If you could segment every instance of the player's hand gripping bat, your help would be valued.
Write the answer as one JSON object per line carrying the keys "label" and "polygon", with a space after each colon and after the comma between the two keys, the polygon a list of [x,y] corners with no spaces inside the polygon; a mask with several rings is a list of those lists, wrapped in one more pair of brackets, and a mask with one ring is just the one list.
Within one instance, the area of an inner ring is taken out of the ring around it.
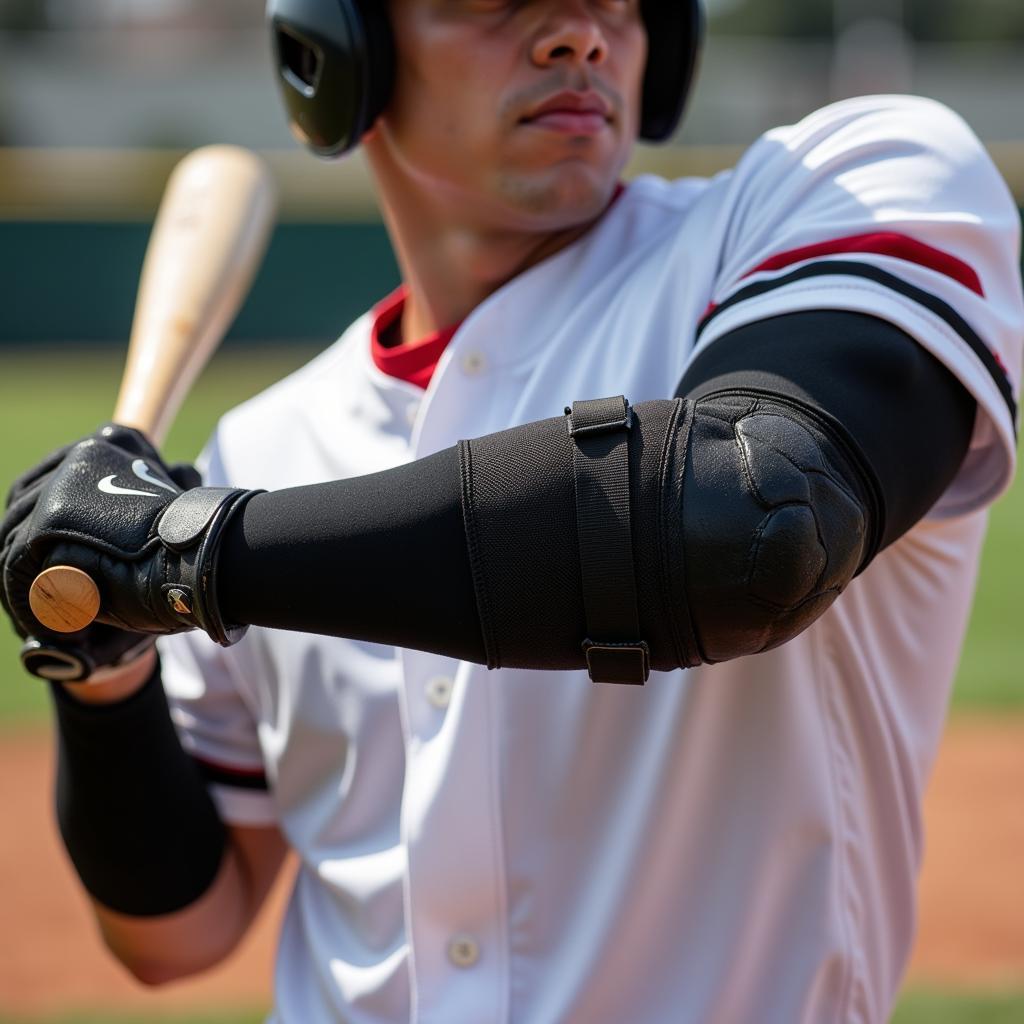
{"label": "player's hand gripping bat", "polygon": [[[124,374],[113,417],[114,422],[141,430],[159,447],[186,394],[230,326],[249,289],[264,253],[275,213],[275,190],[267,167],[254,153],[237,147],[213,146],[194,151],[175,168],[164,195],[145,256]],[[100,594],[89,575],[68,566],[53,566],[36,577],[30,592],[30,607],[41,624],[58,633],[72,633],[89,626],[100,610]]]}

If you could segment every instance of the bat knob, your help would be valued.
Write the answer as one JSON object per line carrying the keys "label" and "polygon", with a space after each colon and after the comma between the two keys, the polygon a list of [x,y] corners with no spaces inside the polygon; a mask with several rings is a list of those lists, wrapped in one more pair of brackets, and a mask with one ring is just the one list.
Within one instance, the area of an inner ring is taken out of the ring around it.
{"label": "bat knob", "polygon": [[68,566],[54,566],[41,573],[32,583],[29,594],[29,600],[31,611],[38,621],[49,630],[59,633],[74,633],[86,628],[94,621],[100,610],[100,593],[95,583],[86,572]]}

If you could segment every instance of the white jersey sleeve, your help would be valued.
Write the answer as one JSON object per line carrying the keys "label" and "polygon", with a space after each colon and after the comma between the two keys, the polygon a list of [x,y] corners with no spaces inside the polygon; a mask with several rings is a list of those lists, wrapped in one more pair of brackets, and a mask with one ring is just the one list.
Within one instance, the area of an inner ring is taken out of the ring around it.
{"label": "white jersey sleeve", "polygon": [[698,329],[698,349],[744,324],[801,310],[839,309],[873,315],[897,325],[944,363],[977,399],[979,412],[971,448],[957,479],[931,514],[960,515],[992,500],[1008,486],[1014,467],[1024,332],[1024,308],[1020,270],[1020,216],[1011,195],[981,143],[959,116],[937,102],[911,97],[880,96],[848,100],[818,111],[799,124],[767,133],[746,153],[730,179],[725,237],[711,303]]}
{"label": "white jersey sleeve", "polygon": [[[258,826],[276,824],[277,818],[268,786],[255,715],[243,696],[252,692],[260,662],[249,649],[248,637],[234,648],[222,649],[200,631],[189,632],[159,640],[163,682],[182,745],[201,767],[223,820],[231,825]],[[229,485],[216,434],[196,464],[208,486]]]}

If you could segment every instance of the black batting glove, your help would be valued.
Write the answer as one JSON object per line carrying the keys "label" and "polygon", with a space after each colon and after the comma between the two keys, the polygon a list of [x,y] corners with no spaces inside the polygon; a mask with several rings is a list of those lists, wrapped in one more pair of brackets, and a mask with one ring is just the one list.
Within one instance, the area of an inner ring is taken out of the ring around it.
{"label": "black batting glove", "polygon": [[[56,635],[44,632],[30,610],[29,591],[37,575],[53,565],[66,565],[85,571],[98,586],[102,605],[96,622],[125,632],[160,635],[201,628],[223,646],[235,642],[245,631],[223,622],[216,601],[216,553],[224,527],[255,492],[224,488],[180,487],[197,481],[194,471],[170,471],[141,433],[111,424],[62,453],[57,453],[15,484],[0,531],[0,599],[20,636],[36,638],[45,649]],[[55,642],[72,650],[91,647],[105,665],[129,652],[138,657],[136,647],[123,637],[111,646],[109,634],[94,627]],[[40,654],[37,664],[51,667]],[[126,645],[118,656],[117,643]]]}
{"label": "black batting glove", "polygon": [[[24,641],[20,654],[23,665],[33,675],[54,681],[80,682],[100,671],[122,667],[139,658],[154,645],[155,639],[152,635],[128,631],[98,622],[74,634],[54,633],[35,622],[31,635],[26,635],[15,625]],[[32,510],[44,485],[74,445],[67,445],[54,451],[13,483],[8,493],[6,504],[8,512],[0,526],[0,551],[3,551],[3,540]],[[183,490],[200,486],[202,482],[198,471],[189,464],[177,464],[165,468],[171,479]],[[141,434],[136,439],[138,451],[147,451],[147,457],[160,464],[160,457]],[[105,437],[104,431],[111,428],[101,428],[93,437]],[[5,600],[0,586],[0,601]]]}

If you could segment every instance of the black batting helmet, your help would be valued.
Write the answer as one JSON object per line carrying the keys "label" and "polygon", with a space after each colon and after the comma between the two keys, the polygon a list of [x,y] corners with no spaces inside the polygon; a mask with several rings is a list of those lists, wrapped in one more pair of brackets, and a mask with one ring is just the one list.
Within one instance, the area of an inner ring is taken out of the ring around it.
{"label": "black batting helmet", "polygon": [[[268,0],[268,19],[279,81],[294,134],[320,156],[339,156],[356,146],[387,105],[394,82],[395,60],[394,45],[384,0]],[[641,0],[641,10],[649,37],[640,136],[649,141],[661,141],[671,136],[681,118],[694,76],[703,33],[703,0]]]}

